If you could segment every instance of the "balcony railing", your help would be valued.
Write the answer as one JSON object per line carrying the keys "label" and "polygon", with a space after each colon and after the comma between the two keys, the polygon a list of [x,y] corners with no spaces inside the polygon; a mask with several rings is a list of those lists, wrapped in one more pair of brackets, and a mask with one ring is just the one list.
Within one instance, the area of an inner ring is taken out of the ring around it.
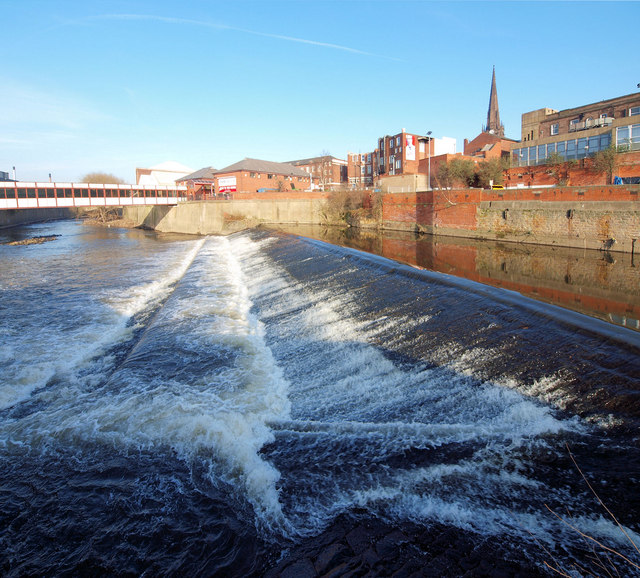
{"label": "balcony railing", "polygon": [[610,126],[613,122],[615,118],[609,117],[604,118],[588,119],[587,120],[575,123],[569,125],[569,132],[573,132],[578,131],[607,126]]}

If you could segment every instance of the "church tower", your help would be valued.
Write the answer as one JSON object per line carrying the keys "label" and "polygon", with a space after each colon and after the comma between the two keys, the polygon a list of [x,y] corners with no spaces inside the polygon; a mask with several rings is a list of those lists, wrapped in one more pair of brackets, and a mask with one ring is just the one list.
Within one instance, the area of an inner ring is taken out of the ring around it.
{"label": "church tower", "polygon": [[504,125],[502,125],[500,121],[495,72],[495,65],[493,69],[492,81],[487,119],[487,124],[483,128],[483,132],[488,132],[504,138]]}

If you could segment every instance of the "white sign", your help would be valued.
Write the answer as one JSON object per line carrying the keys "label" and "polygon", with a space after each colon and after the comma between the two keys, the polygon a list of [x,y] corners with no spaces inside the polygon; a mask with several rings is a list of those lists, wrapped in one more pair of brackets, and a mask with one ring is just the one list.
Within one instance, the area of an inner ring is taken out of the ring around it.
{"label": "white sign", "polygon": [[405,159],[413,161],[415,160],[415,145],[413,141],[413,135],[406,135],[406,152]]}
{"label": "white sign", "polygon": [[218,193],[231,192],[237,192],[236,176],[231,177],[222,177],[218,178]]}

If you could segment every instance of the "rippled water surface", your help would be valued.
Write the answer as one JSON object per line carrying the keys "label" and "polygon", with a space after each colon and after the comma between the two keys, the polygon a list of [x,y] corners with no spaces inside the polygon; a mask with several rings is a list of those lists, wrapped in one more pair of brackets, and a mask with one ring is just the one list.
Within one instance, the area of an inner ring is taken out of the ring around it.
{"label": "rippled water surface", "polygon": [[[0,243],[19,236],[60,235],[54,242],[28,246],[0,246],[0,569],[7,576],[54,574],[262,575],[301,544],[310,543],[346,516],[420,528],[444,525],[480,541],[490,539],[523,568],[545,572],[545,560],[566,568],[593,564],[589,547],[554,511],[581,531],[636,562],[640,557],[629,541],[640,543],[639,356],[637,333],[557,310],[504,291],[300,237],[254,230],[224,238],[168,237],[138,230],[102,229],[65,221],[0,232]],[[627,537],[595,499],[570,457],[567,447],[598,494],[619,518]],[[635,566],[618,558],[622,574],[633,575]]]}

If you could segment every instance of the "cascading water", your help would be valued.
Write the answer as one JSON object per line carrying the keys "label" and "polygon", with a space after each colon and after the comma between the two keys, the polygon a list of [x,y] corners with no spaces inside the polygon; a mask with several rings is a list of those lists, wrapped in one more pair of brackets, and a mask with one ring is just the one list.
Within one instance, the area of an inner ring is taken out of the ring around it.
{"label": "cascading water", "polygon": [[496,543],[523,567],[544,572],[545,549],[568,567],[587,552],[577,535],[543,506],[571,515],[579,529],[631,557],[635,552],[613,521],[601,513],[568,456],[566,444],[637,543],[640,503],[633,490],[640,473],[637,444],[639,362],[636,346],[599,335],[597,326],[554,316],[555,310],[494,290],[401,266],[382,259],[304,239],[264,232],[247,232],[227,238],[172,238],[137,231],[97,230],[70,222],[28,228],[61,234],[56,241],[36,247],[0,247],[0,315],[1,325],[0,432],[2,573],[9,575],[69,573],[248,575],[265,573],[283,554],[326,534],[340,516],[351,515],[424,528],[437,524]]}

